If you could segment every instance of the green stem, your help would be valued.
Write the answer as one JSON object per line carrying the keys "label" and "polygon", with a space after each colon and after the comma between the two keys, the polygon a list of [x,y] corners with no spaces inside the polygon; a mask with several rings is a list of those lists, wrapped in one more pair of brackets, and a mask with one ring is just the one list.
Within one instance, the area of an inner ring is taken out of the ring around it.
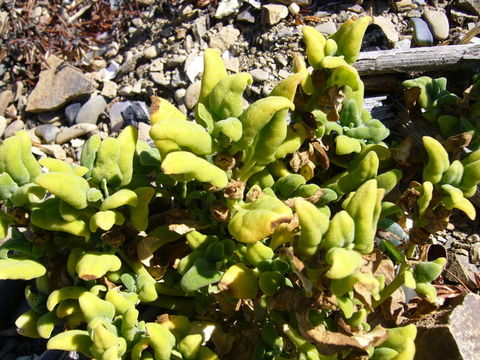
{"label": "green stem", "polygon": [[379,300],[373,301],[372,306],[374,309],[381,305],[385,301],[401,286],[403,285],[404,281],[404,273],[409,267],[407,260],[413,256],[415,249],[415,245],[412,245],[407,248],[406,253],[406,259],[401,265],[398,273],[389,285],[386,286],[382,292]]}

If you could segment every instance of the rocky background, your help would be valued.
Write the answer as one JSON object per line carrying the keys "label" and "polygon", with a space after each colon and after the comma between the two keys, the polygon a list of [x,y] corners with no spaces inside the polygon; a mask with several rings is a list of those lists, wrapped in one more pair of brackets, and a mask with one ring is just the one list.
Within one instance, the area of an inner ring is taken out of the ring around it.
{"label": "rocky background", "polygon": [[[33,142],[35,154],[39,156],[49,155],[71,162],[77,161],[80,149],[90,134],[97,133],[104,137],[115,133],[128,124],[138,124],[140,139],[148,141],[150,96],[157,95],[174,102],[185,113],[190,112],[197,100],[203,63],[203,50],[208,47],[220,48],[227,69],[231,72],[249,71],[255,81],[246,93],[251,99],[268,94],[275,83],[288,76],[291,71],[292,52],[303,52],[300,27],[304,24],[312,25],[326,35],[332,34],[350,16],[372,15],[374,24],[367,32],[363,50],[406,49],[425,46],[447,46],[467,42],[480,42],[475,35],[479,33],[480,0],[429,1],[419,0],[384,1],[258,0],[0,0],[0,136],[7,138],[22,129],[28,129]],[[446,272],[445,298],[460,293],[478,291],[480,282],[480,238],[477,225],[458,217],[446,232],[436,235],[435,242],[441,249],[447,249],[450,265]],[[0,359],[36,359],[43,351],[42,342],[28,342],[15,335],[15,329],[0,324]],[[480,317],[478,297],[472,296],[464,307],[465,311],[451,321],[452,325],[443,325],[429,338],[456,331],[454,325]],[[403,95],[390,89],[368,94],[392,105]],[[468,341],[456,338],[444,346],[472,346]],[[398,107],[388,111],[386,117],[394,120],[399,117]],[[471,79],[471,73],[463,71],[464,78]],[[406,78],[417,74],[401,74]]]}

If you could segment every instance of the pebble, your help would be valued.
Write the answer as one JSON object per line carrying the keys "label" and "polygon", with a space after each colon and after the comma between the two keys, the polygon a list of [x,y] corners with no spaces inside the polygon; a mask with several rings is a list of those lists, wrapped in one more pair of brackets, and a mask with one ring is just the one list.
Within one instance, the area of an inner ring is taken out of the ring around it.
{"label": "pebble", "polygon": [[420,46],[429,46],[433,44],[433,35],[432,35],[426,22],[423,20],[419,18],[413,18],[412,17],[411,22],[413,25],[413,37],[416,44]]}
{"label": "pebble", "polygon": [[61,69],[53,68],[42,71],[39,76],[39,80],[35,87],[28,97],[26,111],[31,112],[40,112],[54,110],[62,107],[67,103],[84,96],[92,93],[95,89],[94,84],[90,81],[78,70],[71,66],[66,66]]}
{"label": "pebble", "polygon": [[154,72],[161,72],[165,69],[164,68],[163,60],[159,58],[151,62],[149,69],[149,71]]}
{"label": "pebble", "polygon": [[[221,28],[218,33],[210,35],[209,47],[213,48],[217,48],[222,52],[229,49],[237,40],[241,32],[232,25],[228,25]],[[288,9],[287,12],[288,14]]]}
{"label": "pebble", "polygon": [[122,113],[130,104],[129,100],[124,102],[118,102],[112,105],[109,110],[108,112],[110,120],[110,126],[113,132],[119,132],[122,127],[123,123],[123,118]]}
{"label": "pebble", "polygon": [[73,125],[75,123],[75,119],[82,105],[81,103],[72,103],[65,107],[64,111],[66,119],[69,125]]}
{"label": "pebble", "polygon": [[150,123],[150,119],[149,110],[147,106],[144,102],[138,101],[132,101],[126,109],[122,111],[122,115],[124,122],[124,126],[133,125],[138,127],[138,122]]}
{"label": "pebble", "polygon": [[138,140],[147,142],[151,140],[150,136],[149,132],[150,134],[151,125],[141,122],[138,125]]}
{"label": "pebble", "polygon": [[57,134],[55,142],[60,145],[70,140],[81,136],[98,129],[95,124],[85,123],[80,123],[69,127],[65,127],[61,128],[59,133]]}
{"label": "pebble", "polygon": [[3,133],[4,138],[7,138],[14,135],[19,131],[25,129],[25,125],[23,121],[21,120],[16,120],[12,122],[11,122],[5,129]]}
{"label": "pebble", "polygon": [[35,128],[35,133],[36,135],[41,137],[46,143],[52,143],[54,142],[57,135],[60,130],[59,128],[53,125],[49,124],[42,124],[44,125],[40,125]]}
{"label": "pebble", "polygon": [[14,95],[12,91],[8,89],[9,90],[5,90],[0,93],[0,116],[3,116],[8,106],[14,99]]}
{"label": "pebble", "polygon": [[399,38],[399,35],[394,24],[393,23],[390,18],[385,17],[381,16],[377,16],[373,18],[373,23],[378,25],[380,26],[390,42],[394,43],[398,42]]}
{"label": "pebble", "polygon": [[398,49],[403,50],[407,50],[411,48],[411,39],[404,39],[399,41],[395,44],[395,48]]}
{"label": "pebble", "polygon": [[232,14],[240,8],[241,4],[238,0],[224,0],[219,3],[214,16],[218,19],[228,16]]}
{"label": "pebble", "polygon": [[186,61],[187,57],[186,55],[173,55],[173,56],[166,59],[165,62],[165,66],[168,68],[174,68],[180,66]]}
{"label": "pebble", "polygon": [[410,18],[420,18],[421,16],[422,15],[420,11],[414,9],[410,10],[407,14],[407,17]]}
{"label": "pebble", "polygon": [[280,22],[280,21],[288,16],[289,12],[288,8],[284,5],[276,4],[268,4],[262,6],[262,22],[270,25],[274,25]]}
{"label": "pebble", "polygon": [[7,125],[7,122],[5,117],[0,115],[0,137],[3,136],[5,130]]}
{"label": "pebble", "polygon": [[456,0],[456,5],[460,8],[465,10],[471,13],[476,15],[480,15],[480,1],[478,0]]}
{"label": "pebble", "polygon": [[107,62],[103,59],[95,59],[90,63],[89,68],[89,70],[92,71],[99,71],[106,68],[107,66]]}
{"label": "pebble", "polygon": [[199,55],[193,55],[193,54],[189,56],[185,62],[185,65],[184,70],[186,74],[188,79],[193,83],[196,79],[197,75],[203,72],[204,62],[203,56]]}
{"label": "pebble", "polygon": [[449,34],[449,22],[446,14],[440,11],[436,11],[425,9],[424,17],[433,35],[436,40],[444,40],[448,38]]}
{"label": "pebble", "polygon": [[186,89],[182,88],[178,89],[177,89],[174,94],[175,99],[178,103],[182,103],[184,102],[184,98],[186,93]]}
{"label": "pebble", "polygon": [[261,69],[257,69],[259,68],[250,71],[251,76],[252,75],[254,82],[263,82],[268,80],[269,78],[269,73]]}
{"label": "pebble", "polygon": [[156,46],[148,46],[143,52],[143,56],[148,59],[153,59],[157,57],[158,57],[158,51]]}
{"label": "pebble", "polygon": [[480,265],[480,243],[475,243],[470,250],[470,262],[476,265]]}
{"label": "pebble", "polygon": [[103,96],[99,95],[92,96],[85,104],[83,104],[76,117],[75,121],[77,124],[82,123],[96,124],[99,116],[103,113],[105,109],[107,104]]}
{"label": "pebble", "polygon": [[[129,96],[131,95],[133,91],[133,87],[129,85],[126,85],[119,89],[118,94],[118,95],[123,96]],[[154,81],[156,81],[153,78],[151,79]],[[151,76],[154,73],[150,73]]]}
{"label": "pebble", "polygon": [[155,0],[136,0],[137,2],[138,3],[142,5],[153,5],[155,2]]}
{"label": "pebble", "polygon": [[328,22],[321,23],[315,26],[316,29],[321,33],[326,35],[330,35],[336,32],[337,31],[336,24],[332,21],[326,21]]}
{"label": "pebble", "polygon": [[237,58],[225,58],[227,59],[223,59],[224,63],[226,69],[232,72],[237,73],[239,72],[240,64],[240,60]]}
{"label": "pebble", "polygon": [[413,4],[411,0],[401,0],[393,3],[394,7],[394,9],[398,12],[405,12],[411,10],[415,5]]}
{"label": "pebble", "polygon": [[118,88],[118,86],[115,82],[109,81],[105,81],[103,85],[103,89],[102,90],[101,95],[106,97],[108,98],[112,98],[116,97]]}
{"label": "pebble", "polygon": [[[163,72],[149,72],[149,76],[151,80],[155,83],[159,85],[166,86],[168,86],[170,82],[169,81],[165,76]],[[119,92],[120,95],[124,96],[128,96],[131,92],[131,86],[126,86],[122,87]]]}
{"label": "pebble", "polygon": [[299,14],[300,10],[300,9],[299,5],[295,3],[291,3],[288,7],[289,12],[293,15],[295,15]]}
{"label": "pebble", "polygon": [[200,92],[201,87],[201,83],[200,81],[196,81],[187,88],[184,99],[184,103],[186,107],[188,110],[192,110],[195,106],[197,104]]}
{"label": "pebble", "polygon": [[255,23],[256,20],[254,14],[253,16],[249,9],[246,9],[238,14],[237,17],[237,21],[242,22],[253,23],[251,24]]}

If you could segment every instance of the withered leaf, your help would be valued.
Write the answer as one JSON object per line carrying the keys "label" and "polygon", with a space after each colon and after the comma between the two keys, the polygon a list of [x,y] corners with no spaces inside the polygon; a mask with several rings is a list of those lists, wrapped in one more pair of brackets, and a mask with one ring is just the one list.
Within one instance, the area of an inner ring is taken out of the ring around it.
{"label": "withered leaf", "polygon": [[215,165],[223,170],[230,170],[235,167],[236,163],[236,159],[231,154],[223,152],[224,153],[219,153],[214,155],[213,157],[213,161]]}
{"label": "withered leaf", "polygon": [[228,222],[230,218],[230,213],[229,209],[226,205],[219,201],[214,201],[210,204],[209,208],[211,214],[214,219],[220,222]]}
{"label": "withered leaf", "polygon": [[412,87],[404,91],[404,95],[405,105],[408,110],[412,109],[416,104],[418,99],[420,96],[421,92],[421,88],[419,87]]}
{"label": "withered leaf", "polygon": [[384,342],[388,336],[387,330],[380,326],[376,326],[372,331],[365,333],[360,333],[350,336],[337,332],[328,331],[324,325],[313,327],[308,319],[308,312],[297,315],[300,333],[315,345],[320,353],[326,355],[333,355],[337,352],[351,348],[354,348],[365,351],[372,346],[377,346]]}
{"label": "withered leaf", "polygon": [[327,170],[330,166],[330,162],[329,157],[327,151],[328,151],[328,147],[327,147],[321,142],[317,140],[313,141],[311,141],[309,145],[314,149],[311,151],[315,157],[313,161],[321,166],[323,170]]}
{"label": "withered leaf", "polygon": [[150,266],[150,262],[153,258],[153,254],[158,248],[160,241],[159,237],[152,236],[148,236],[140,239],[137,243],[137,253],[138,259],[142,264],[146,266]]}
{"label": "withered leaf", "polygon": [[231,179],[233,180],[230,180],[227,186],[224,190],[224,195],[226,198],[235,199],[242,199],[245,187],[245,183],[240,181],[235,180]]}
{"label": "withered leaf", "polygon": [[411,136],[407,136],[401,143],[396,146],[391,148],[390,150],[393,160],[397,162],[401,166],[407,167],[411,166],[410,159],[413,147],[415,143],[415,139]]}
{"label": "withered leaf", "polygon": [[473,133],[464,132],[450,137],[443,141],[442,144],[448,153],[455,154],[463,150],[463,148],[468,147],[473,137]]}
{"label": "withered leaf", "polygon": [[305,311],[310,308],[313,301],[311,298],[307,298],[303,292],[299,290],[294,289],[285,287],[281,289],[271,297],[268,301],[268,308],[272,310],[284,311],[291,312],[293,311],[298,312]]}
{"label": "withered leaf", "polygon": [[313,285],[311,281],[308,277],[303,274],[305,267],[304,263],[297,257],[296,257],[291,249],[283,247],[281,248],[279,253],[280,257],[284,259],[289,259],[288,260],[292,266],[292,270],[297,276],[300,280],[305,291],[308,296],[312,294]]}

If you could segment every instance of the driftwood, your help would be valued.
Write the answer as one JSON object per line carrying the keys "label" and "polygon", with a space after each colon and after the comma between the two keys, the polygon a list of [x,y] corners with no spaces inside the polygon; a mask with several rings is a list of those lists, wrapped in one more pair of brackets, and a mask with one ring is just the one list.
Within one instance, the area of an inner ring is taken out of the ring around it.
{"label": "driftwood", "polygon": [[480,69],[480,44],[468,44],[466,45],[456,45],[425,47],[420,47],[403,50],[398,49],[382,51],[362,52],[354,65],[360,75],[373,75],[414,71],[416,72],[458,68],[473,69]]}

